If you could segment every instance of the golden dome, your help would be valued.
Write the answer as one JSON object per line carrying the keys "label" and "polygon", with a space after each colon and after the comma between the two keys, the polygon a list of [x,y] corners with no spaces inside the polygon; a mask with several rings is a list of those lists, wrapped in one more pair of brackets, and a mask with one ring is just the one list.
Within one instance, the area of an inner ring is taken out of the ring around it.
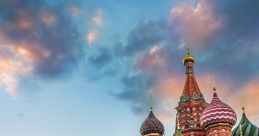
{"label": "golden dome", "polygon": [[191,52],[190,51],[188,47],[186,50],[186,54],[183,59],[183,64],[184,64],[189,61],[190,61],[194,63],[195,61],[195,57],[189,53]]}

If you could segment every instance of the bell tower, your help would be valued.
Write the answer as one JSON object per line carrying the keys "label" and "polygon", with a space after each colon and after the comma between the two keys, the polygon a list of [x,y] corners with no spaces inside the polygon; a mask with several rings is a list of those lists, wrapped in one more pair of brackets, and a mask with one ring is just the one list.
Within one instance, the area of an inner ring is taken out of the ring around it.
{"label": "bell tower", "polygon": [[204,136],[206,135],[205,130],[201,127],[200,122],[200,116],[202,112],[205,108],[207,104],[204,98],[202,93],[201,93],[197,83],[195,79],[194,73],[194,69],[193,69],[195,61],[195,57],[194,56],[190,54],[190,51],[187,47],[186,52],[186,54],[183,59],[183,64],[185,67],[186,73],[185,71],[186,77],[186,79],[182,95],[179,102],[177,108],[176,106],[177,114],[179,117],[179,126],[183,135],[186,136]]}

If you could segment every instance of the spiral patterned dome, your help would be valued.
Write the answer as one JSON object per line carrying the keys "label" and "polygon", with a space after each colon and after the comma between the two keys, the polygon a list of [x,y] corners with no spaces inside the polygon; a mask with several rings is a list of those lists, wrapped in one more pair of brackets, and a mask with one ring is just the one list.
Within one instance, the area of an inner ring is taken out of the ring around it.
{"label": "spiral patterned dome", "polygon": [[148,117],[142,124],[140,130],[141,135],[143,136],[147,134],[153,133],[157,133],[161,135],[165,134],[164,133],[164,127],[162,123],[156,118],[152,110],[151,110]]}
{"label": "spiral patterned dome", "polygon": [[214,93],[213,96],[213,98],[210,104],[205,108],[200,117],[200,119],[202,127],[206,128],[211,125],[219,123],[227,123],[231,125],[232,126],[236,123],[237,119],[236,114],[232,108],[226,104],[221,101],[218,97],[216,93]]}

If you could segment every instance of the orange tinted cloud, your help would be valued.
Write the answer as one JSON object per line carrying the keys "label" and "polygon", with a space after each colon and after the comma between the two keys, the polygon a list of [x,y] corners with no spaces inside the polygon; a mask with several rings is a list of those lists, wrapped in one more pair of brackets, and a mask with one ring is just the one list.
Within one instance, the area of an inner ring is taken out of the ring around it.
{"label": "orange tinted cloud", "polygon": [[211,36],[221,25],[221,20],[215,17],[212,11],[210,4],[208,0],[200,0],[194,8],[192,5],[186,3],[178,5],[172,9],[171,13],[173,18],[177,23],[181,29],[182,37],[183,35],[183,40],[184,44],[188,44],[188,46],[194,45],[194,48],[200,48]]}
{"label": "orange tinted cloud", "polygon": [[31,47],[26,45],[31,44],[32,43],[21,42],[9,41],[8,39],[4,38],[0,40],[0,51],[3,52],[0,57],[0,72],[1,70],[0,77],[0,85],[4,86],[6,90],[6,91],[12,98],[16,98],[17,93],[17,87],[19,84],[18,80],[17,80],[19,76],[27,76],[31,74],[32,73],[34,64],[37,60],[39,53],[36,52],[29,48],[27,47]]}

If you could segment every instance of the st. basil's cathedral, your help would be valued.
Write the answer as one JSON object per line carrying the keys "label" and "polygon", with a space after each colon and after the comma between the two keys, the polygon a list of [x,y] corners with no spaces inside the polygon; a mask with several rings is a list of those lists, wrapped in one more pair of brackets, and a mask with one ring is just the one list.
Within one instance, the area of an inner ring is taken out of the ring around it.
{"label": "st. basil's cathedral", "polygon": [[[183,59],[183,63],[186,68],[186,79],[183,91],[182,96],[180,96],[180,100],[176,109],[177,110],[175,122],[175,131],[173,136],[259,136],[259,128],[252,124],[248,119],[245,113],[244,107],[242,107],[243,112],[241,120],[238,125],[233,128],[237,121],[237,117],[235,111],[228,105],[220,100],[218,96],[216,91],[216,87],[213,87],[213,97],[209,105],[205,100],[203,95],[201,92],[195,79],[193,66],[195,62],[195,56],[191,55],[189,49],[187,49],[186,54]],[[164,136],[164,127],[162,123],[158,119],[155,115],[153,111],[152,106],[150,106],[150,112],[146,120],[141,124],[140,132],[142,136]]]}

